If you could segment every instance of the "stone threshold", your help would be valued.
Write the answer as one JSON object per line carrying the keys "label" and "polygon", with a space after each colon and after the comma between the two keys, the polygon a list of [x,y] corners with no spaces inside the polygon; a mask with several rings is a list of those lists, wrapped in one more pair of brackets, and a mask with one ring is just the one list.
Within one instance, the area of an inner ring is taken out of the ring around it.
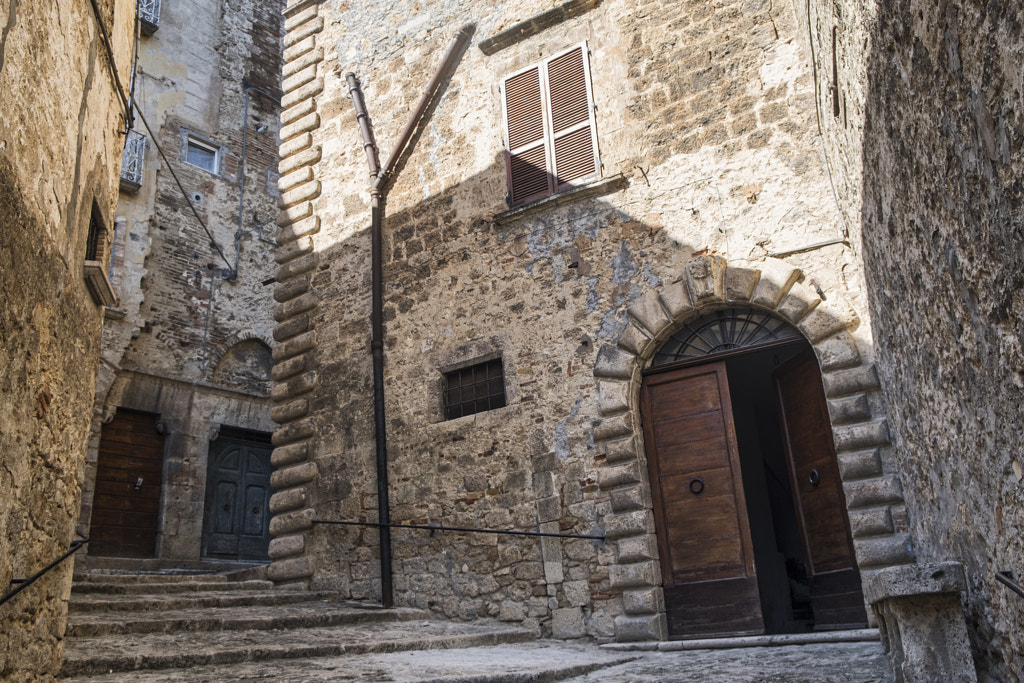
{"label": "stone threshold", "polygon": [[670,652],[696,650],[765,647],[810,644],[821,644],[847,642],[880,642],[880,634],[878,629],[855,629],[823,632],[792,634],[781,634],[656,642],[612,643],[601,645],[603,649],[619,651],[649,651]]}

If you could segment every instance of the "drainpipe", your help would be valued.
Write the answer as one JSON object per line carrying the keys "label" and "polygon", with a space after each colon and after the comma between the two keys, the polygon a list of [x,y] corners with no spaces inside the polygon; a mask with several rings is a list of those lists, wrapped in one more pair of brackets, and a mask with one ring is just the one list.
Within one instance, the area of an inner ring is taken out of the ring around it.
{"label": "drainpipe", "polygon": [[383,169],[378,169],[376,145],[358,81],[354,73],[347,73],[346,78],[362,137],[372,182],[370,190],[371,200],[371,275],[372,279],[371,348],[373,363],[374,417],[378,503],[379,542],[381,567],[382,605],[386,608],[393,607],[393,579],[391,555],[390,520],[384,385],[383,279],[382,258],[382,231],[388,186],[399,162],[411,148],[410,142],[414,133],[419,127],[430,103],[434,101],[446,76],[463,53],[475,29],[475,25],[467,24],[458,31],[446,54],[423,94],[399,141]]}

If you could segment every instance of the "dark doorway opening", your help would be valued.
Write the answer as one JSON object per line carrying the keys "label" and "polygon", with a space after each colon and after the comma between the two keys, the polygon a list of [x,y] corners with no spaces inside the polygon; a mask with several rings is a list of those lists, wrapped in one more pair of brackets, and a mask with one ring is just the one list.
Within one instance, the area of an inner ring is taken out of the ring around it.
{"label": "dark doorway opening", "polygon": [[90,553],[97,556],[136,558],[150,558],[155,557],[161,493],[164,450],[164,439],[157,429],[157,415],[119,408],[113,419],[101,429],[95,488],[90,523]]}
{"label": "dark doorway opening", "polygon": [[790,633],[865,627],[867,622],[818,363],[809,344],[799,336],[785,337],[748,348],[720,349],[708,356],[673,361],[645,373],[642,395],[644,429],[661,560],[670,638],[690,638],[775,633]]}
{"label": "dark doorway opening", "polygon": [[269,434],[258,432],[222,427],[218,437],[209,447],[202,547],[202,557],[209,559],[240,561],[267,561],[270,538],[269,527],[269,501],[271,494],[270,478],[272,471],[270,459],[272,448]]}

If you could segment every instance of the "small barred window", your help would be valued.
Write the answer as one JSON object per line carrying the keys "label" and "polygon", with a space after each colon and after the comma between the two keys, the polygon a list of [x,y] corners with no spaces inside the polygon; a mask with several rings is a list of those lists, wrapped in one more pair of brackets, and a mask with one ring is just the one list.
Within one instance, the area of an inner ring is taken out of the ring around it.
{"label": "small barred window", "polygon": [[445,418],[449,420],[506,406],[506,400],[502,362],[500,358],[446,373],[444,392]]}

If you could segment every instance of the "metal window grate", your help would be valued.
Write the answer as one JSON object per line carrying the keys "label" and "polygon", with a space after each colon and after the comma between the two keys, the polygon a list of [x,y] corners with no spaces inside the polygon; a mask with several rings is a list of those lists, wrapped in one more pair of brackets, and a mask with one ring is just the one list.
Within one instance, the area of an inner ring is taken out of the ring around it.
{"label": "metal window grate", "polygon": [[85,261],[97,261],[102,255],[100,248],[100,240],[105,231],[95,209],[91,214],[87,239]]}
{"label": "metal window grate", "polygon": [[136,192],[141,186],[144,166],[145,154],[148,142],[147,137],[132,129],[128,134],[122,157],[120,184],[121,189],[128,192]]}
{"label": "metal window grate", "polygon": [[444,402],[445,406],[445,418],[449,420],[505,406],[506,400],[502,362],[500,358],[450,372],[445,374]]}
{"label": "metal window grate", "polygon": [[147,35],[152,35],[159,27],[161,4],[161,0],[139,0],[138,7],[141,26],[143,32]]}
{"label": "metal window grate", "polygon": [[751,309],[729,308],[716,311],[701,317],[686,325],[670,338],[655,355],[652,365],[656,366],[696,357],[700,357],[744,347],[752,347],[774,341],[801,337],[799,331],[784,321],[762,312]]}

